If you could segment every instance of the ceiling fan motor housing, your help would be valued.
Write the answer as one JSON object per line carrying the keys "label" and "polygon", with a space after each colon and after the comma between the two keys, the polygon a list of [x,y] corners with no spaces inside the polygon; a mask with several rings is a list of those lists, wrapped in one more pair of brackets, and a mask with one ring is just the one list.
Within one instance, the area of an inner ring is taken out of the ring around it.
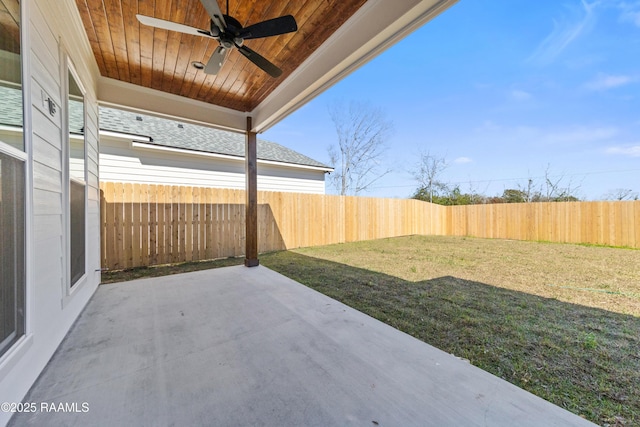
{"label": "ceiling fan motor housing", "polygon": [[235,46],[240,47],[244,44],[244,38],[240,37],[240,33],[243,28],[239,21],[232,17],[224,14],[224,18],[227,26],[226,30],[218,28],[212,20],[211,23],[211,33],[213,37],[219,38],[220,45],[226,49],[230,49]]}

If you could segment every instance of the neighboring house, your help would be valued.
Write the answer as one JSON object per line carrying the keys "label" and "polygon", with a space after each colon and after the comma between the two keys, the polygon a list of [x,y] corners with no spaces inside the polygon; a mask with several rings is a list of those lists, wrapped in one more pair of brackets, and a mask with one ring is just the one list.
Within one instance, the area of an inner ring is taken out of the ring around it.
{"label": "neighboring house", "polygon": [[[177,185],[241,189],[245,189],[244,150],[245,138],[242,134],[111,108],[99,107],[99,171],[100,181]],[[330,167],[274,142],[257,139],[258,190],[325,194],[325,174],[334,171]],[[4,101],[0,106],[0,134],[7,143],[20,144],[22,140],[21,111],[21,88],[0,86],[0,96]],[[82,135],[83,131],[82,106],[71,100],[69,124],[71,149],[70,170],[82,174]]]}
{"label": "neighboring house", "polygon": [[[109,181],[245,189],[245,136],[241,134],[112,108],[100,107],[100,181]],[[313,193],[325,194],[325,174],[334,170],[330,167],[276,143],[257,139],[258,190]]]}

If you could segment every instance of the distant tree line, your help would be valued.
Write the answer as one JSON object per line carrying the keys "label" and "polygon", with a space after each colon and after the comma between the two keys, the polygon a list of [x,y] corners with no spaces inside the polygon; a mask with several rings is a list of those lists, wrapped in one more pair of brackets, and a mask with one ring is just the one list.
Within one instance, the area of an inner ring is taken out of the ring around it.
{"label": "distant tree line", "polygon": [[[468,192],[463,192],[459,185],[452,185],[445,182],[441,179],[441,174],[448,166],[445,159],[426,152],[422,153],[413,174],[419,185],[411,198],[447,206],[460,205],[510,203],[555,202],[561,202],[580,201],[579,194],[580,184],[576,184],[570,179],[566,179],[565,175],[552,175],[550,165],[545,171],[544,178],[530,178],[523,184],[519,184],[514,188],[506,188],[501,195],[487,196],[472,190]],[[629,189],[617,189],[609,191],[602,197],[606,200],[639,200],[639,194]]]}
{"label": "distant tree line", "polygon": [[464,192],[457,185],[452,187],[445,187],[433,194],[423,187],[417,189],[411,198],[426,201],[432,201],[432,203],[449,206],[454,205],[488,204],[507,203],[549,202],[574,201],[579,201],[579,198],[569,193],[564,193],[560,195],[550,197],[546,196],[539,192],[532,195],[520,189],[505,189],[501,195],[492,196],[488,196],[476,193]]}
{"label": "distant tree line", "polygon": [[[383,166],[389,137],[393,130],[393,123],[386,116],[384,110],[369,103],[352,101],[347,104],[337,101],[329,105],[329,114],[336,130],[337,143],[328,148],[330,163],[335,168],[329,179],[330,183],[340,195],[356,195],[367,190],[376,182],[392,170]],[[524,183],[505,189],[501,195],[487,196],[472,190],[463,193],[459,185],[450,184],[442,180],[441,176],[448,166],[446,159],[427,152],[422,152],[413,172],[414,177],[419,184],[411,198],[443,205],[459,205],[505,203],[554,202],[579,201],[579,192],[580,186],[564,175],[552,174],[549,165],[545,171],[544,177],[530,178]],[[638,192],[628,189],[619,188],[610,191],[602,197],[606,200],[639,200]]]}

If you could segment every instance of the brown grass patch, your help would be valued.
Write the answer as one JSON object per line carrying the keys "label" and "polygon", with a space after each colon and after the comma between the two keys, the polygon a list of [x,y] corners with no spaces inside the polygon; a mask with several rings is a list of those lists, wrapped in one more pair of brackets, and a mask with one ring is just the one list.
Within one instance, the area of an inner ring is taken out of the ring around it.
{"label": "brown grass patch", "polygon": [[470,238],[465,237],[421,236],[405,237],[299,249],[293,252],[386,274],[414,282],[433,279],[444,276],[451,276],[567,302],[640,316],[640,250],[563,244]]}

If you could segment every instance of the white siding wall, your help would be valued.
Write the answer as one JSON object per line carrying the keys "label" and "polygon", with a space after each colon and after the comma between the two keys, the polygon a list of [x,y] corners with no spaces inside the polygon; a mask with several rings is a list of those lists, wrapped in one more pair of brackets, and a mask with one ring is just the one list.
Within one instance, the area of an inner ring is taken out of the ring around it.
{"label": "white siding wall", "polygon": [[[30,41],[30,51],[23,49],[23,55],[29,55],[31,78],[25,80],[25,86],[31,85],[31,97],[30,101],[32,133],[27,133],[27,141],[31,140],[33,188],[32,215],[27,220],[31,225],[31,239],[27,243],[27,336],[18,350],[8,352],[0,367],[0,402],[19,402],[34,382],[95,290],[100,280],[99,247],[98,127],[98,114],[96,90],[98,72],[75,5],[74,0],[24,0],[30,15],[23,17],[23,27],[27,27]],[[68,261],[66,254],[66,230],[64,219],[68,209],[63,201],[65,156],[63,148],[62,121],[63,90],[59,49],[59,41],[65,46],[86,90],[87,121],[86,125],[88,158],[87,273],[85,279],[70,296],[66,296],[65,271]],[[59,111],[52,117],[43,106],[42,91],[55,101]],[[0,412],[0,426],[7,423],[11,414]]]}
{"label": "white siding wall", "polygon": [[[244,160],[224,159],[208,156],[183,154],[152,149],[133,148],[130,141],[103,135],[100,139],[100,180],[105,181],[143,183],[245,189]],[[322,171],[266,164],[258,162],[258,191],[283,191],[325,194],[325,173]]]}

